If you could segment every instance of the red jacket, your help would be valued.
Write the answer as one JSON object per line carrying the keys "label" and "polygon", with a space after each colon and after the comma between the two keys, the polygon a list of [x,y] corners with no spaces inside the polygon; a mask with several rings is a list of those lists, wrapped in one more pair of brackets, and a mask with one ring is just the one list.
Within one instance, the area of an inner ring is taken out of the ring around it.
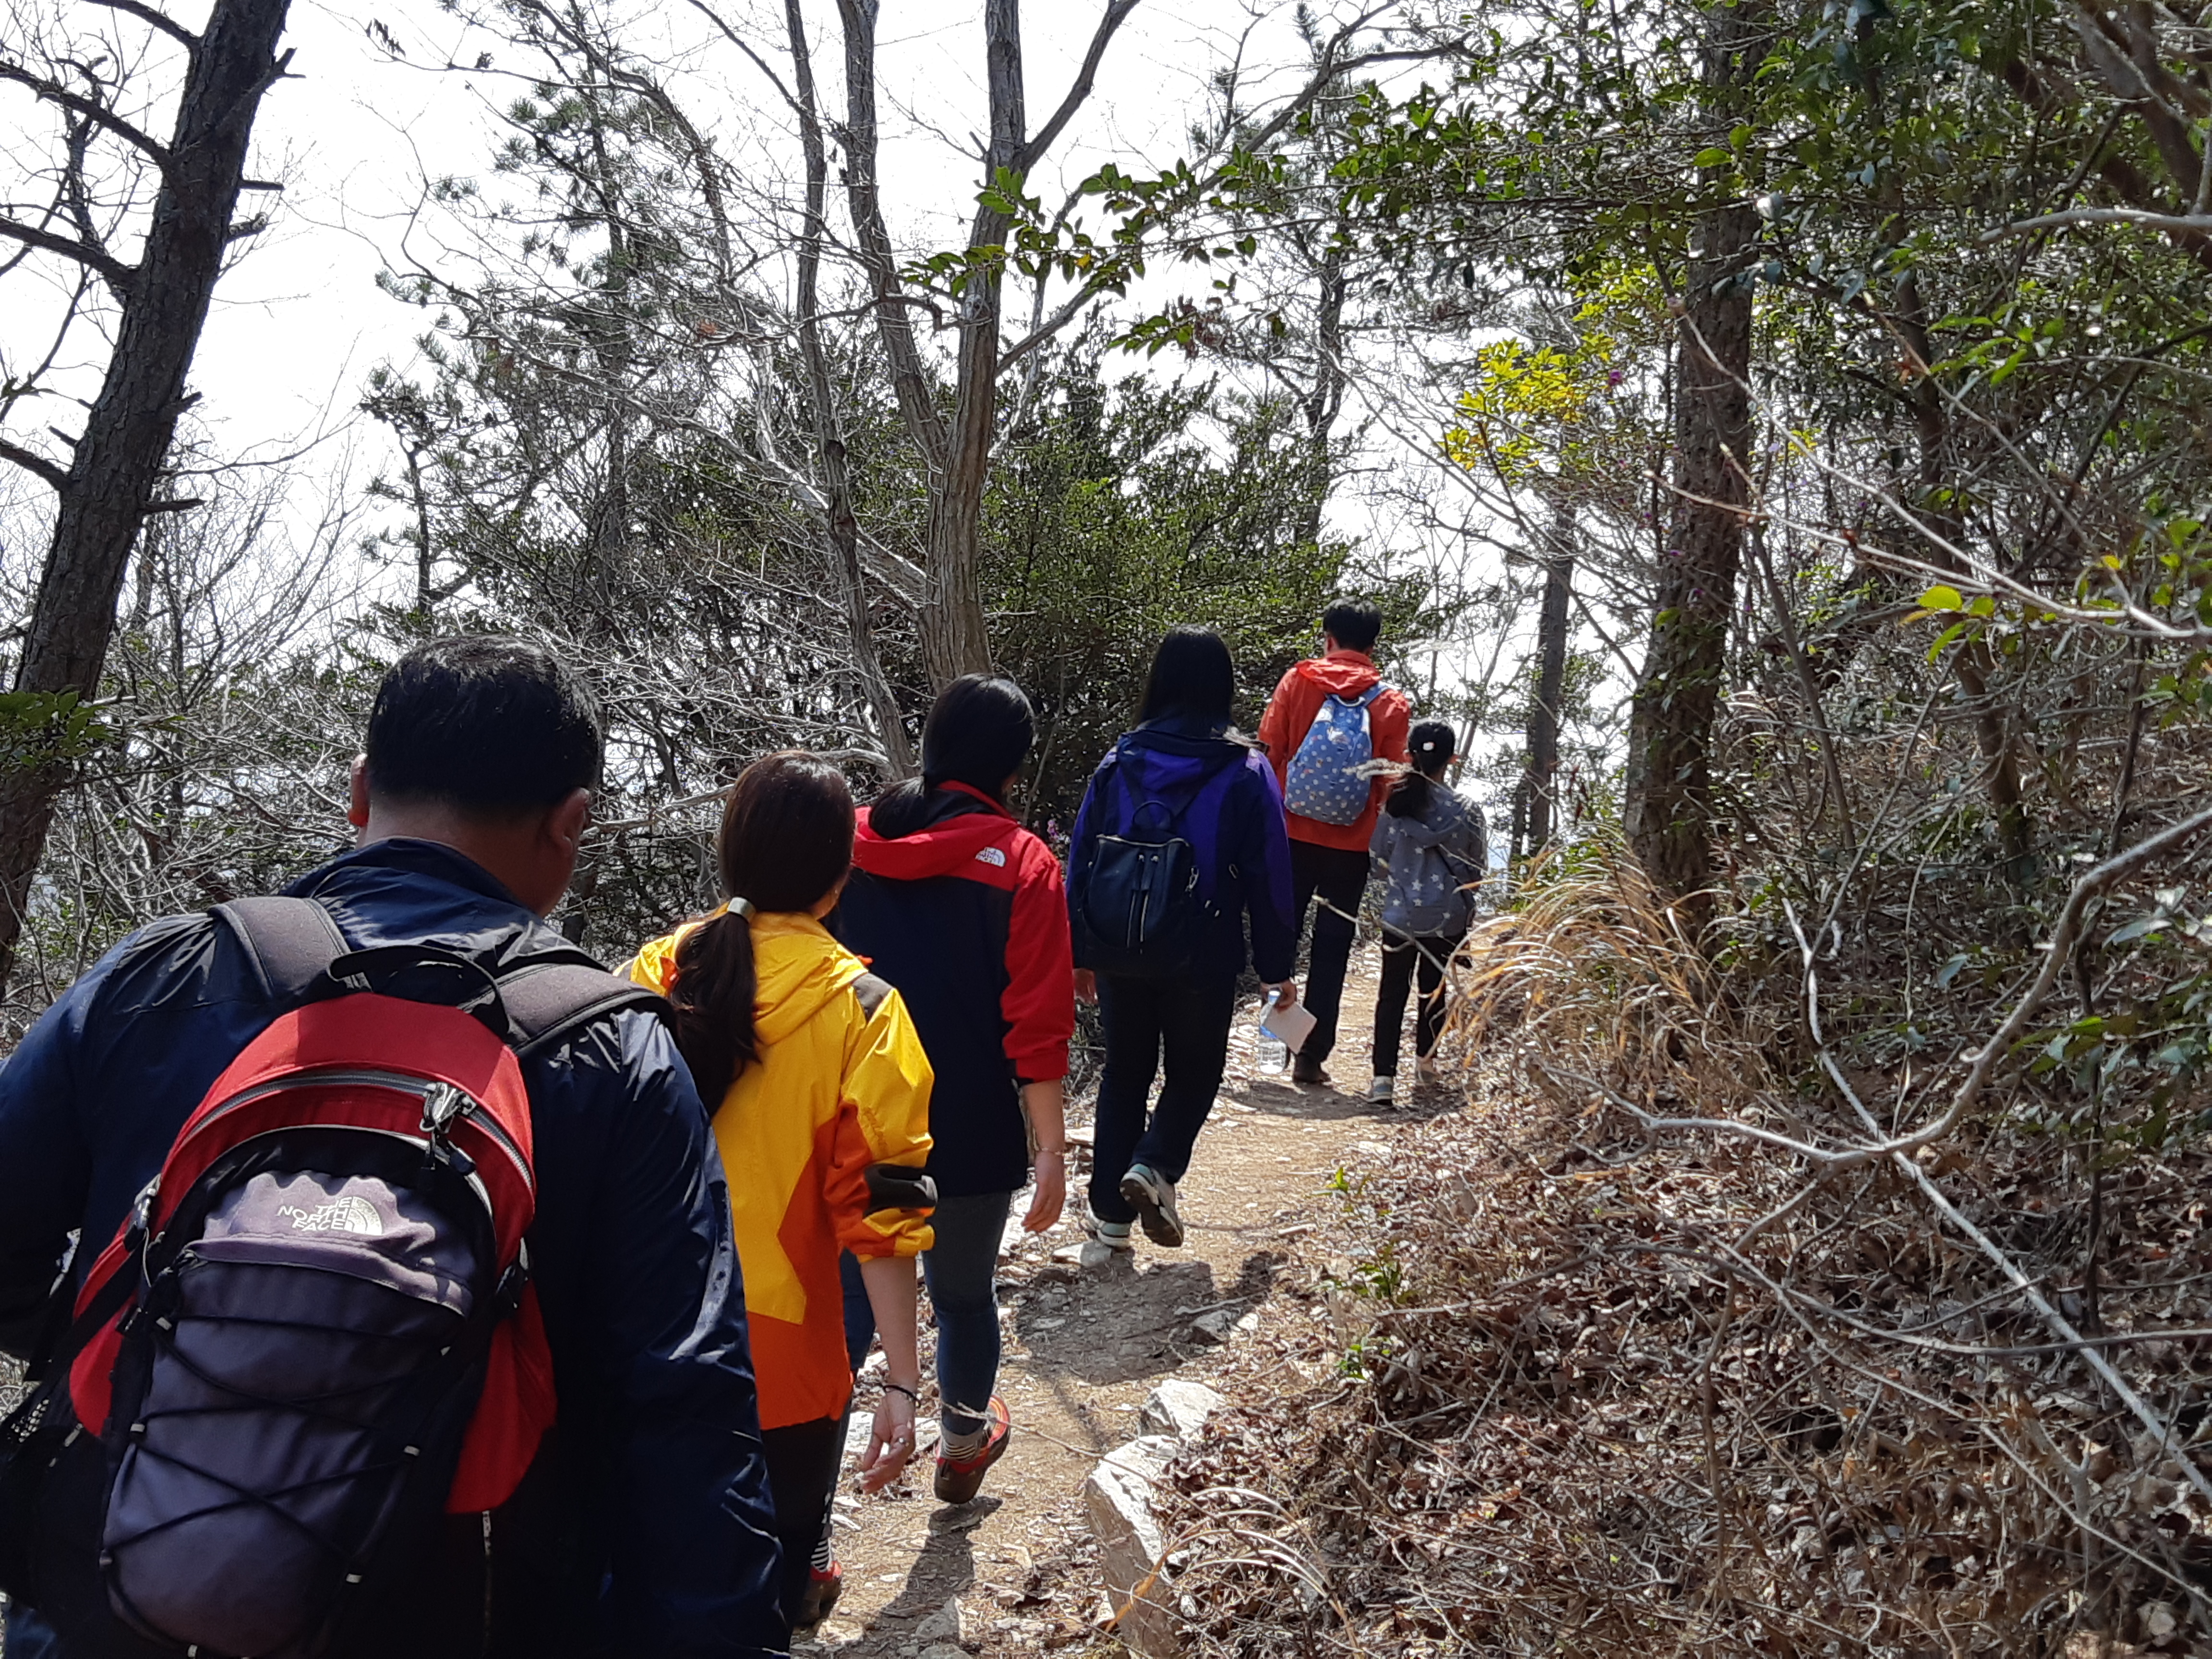
{"label": "red jacket", "polygon": [[[1285,674],[1270,700],[1258,733],[1280,786],[1286,781],[1287,769],[1327,696],[1355,696],[1377,683],[1380,677],[1369,655],[1341,647],[1321,658],[1301,660]],[[1371,786],[1368,806],[1355,823],[1346,825],[1328,824],[1287,811],[1289,838],[1322,846],[1366,853],[1382,801],[1390,787],[1390,780],[1378,778]],[[1407,763],[1411,703],[1401,690],[1387,687],[1369,708],[1370,726],[1374,753],[1379,758]]]}

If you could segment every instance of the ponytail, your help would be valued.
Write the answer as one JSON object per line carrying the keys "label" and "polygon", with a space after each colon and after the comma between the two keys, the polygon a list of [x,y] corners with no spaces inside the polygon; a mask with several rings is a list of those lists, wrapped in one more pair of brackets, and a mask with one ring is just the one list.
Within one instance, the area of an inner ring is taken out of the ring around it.
{"label": "ponytail", "polygon": [[676,953],[676,977],[670,991],[675,1041],[692,1073],[701,1098],[713,1110],[744,1066],[757,1059],[754,1026],[757,979],[750,931],[751,903],[733,898],[727,908],[705,921],[685,937]]}
{"label": "ponytail", "polygon": [[1435,781],[1455,757],[1456,744],[1454,729],[1444,722],[1430,720],[1417,724],[1409,734],[1408,750],[1413,769],[1402,776],[1386,800],[1386,810],[1394,817],[1422,819],[1429,809]]}
{"label": "ponytail", "polygon": [[717,862],[728,906],[692,930],[679,945],[670,995],[677,1043],[711,1113],[745,1067],[759,1059],[755,1024],[757,983],[751,928],[756,914],[807,912],[836,890],[849,869],[856,817],[849,787],[842,774],[829,762],[805,751],[787,750],[765,756],[747,767],[730,790],[717,842]]}

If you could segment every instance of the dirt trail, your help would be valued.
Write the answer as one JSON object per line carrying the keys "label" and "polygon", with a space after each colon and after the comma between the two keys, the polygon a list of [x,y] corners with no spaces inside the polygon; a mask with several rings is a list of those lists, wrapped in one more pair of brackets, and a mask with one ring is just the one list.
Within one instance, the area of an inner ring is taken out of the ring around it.
{"label": "dirt trail", "polygon": [[[927,1455],[886,1495],[859,1498],[848,1485],[839,1504],[838,1551],[848,1583],[836,1613],[795,1653],[857,1659],[956,1659],[955,1648],[991,1655],[1065,1650],[1090,1635],[1102,1604],[1080,1486],[1098,1456],[1139,1434],[1139,1410],[1150,1390],[1170,1374],[1207,1381],[1230,1351],[1194,1322],[1211,1315],[1236,1343],[1235,1322],[1267,1302],[1331,1212],[1327,1184],[1338,1168],[1389,1152],[1375,1137],[1431,1103],[1376,1109],[1365,1103],[1375,963],[1372,946],[1354,957],[1329,1089],[1302,1088],[1255,1073],[1249,1007],[1240,1010],[1223,1092],[1180,1194],[1188,1239],[1182,1250],[1160,1250],[1140,1238],[1133,1262],[1100,1269],[1076,1264],[1087,1155],[1071,1168],[1069,1214],[1051,1233],[1012,1243],[1000,1266],[1006,1349],[1000,1382],[1014,1424],[1014,1440],[975,1502],[956,1509],[931,1498]],[[1087,1121],[1075,1114],[1076,1138],[1087,1142]]]}

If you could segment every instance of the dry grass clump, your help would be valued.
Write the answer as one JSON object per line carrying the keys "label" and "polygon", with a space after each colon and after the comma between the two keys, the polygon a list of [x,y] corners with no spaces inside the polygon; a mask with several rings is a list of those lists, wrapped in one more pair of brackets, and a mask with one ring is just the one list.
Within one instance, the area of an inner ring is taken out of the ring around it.
{"label": "dry grass clump", "polygon": [[1514,1041],[1530,1059],[1531,1080],[1547,1091],[1587,1096],[1589,1079],[1601,1079],[1650,1109],[1696,1098],[1707,1109],[1750,1106],[1777,1093],[1765,1050],[1773,1034],[1748,1028],[1721,975],[1692,936],[1680,910],[1665,903],[1617,839],[1583,842],[1552,854],[1522,875],[1522,902],[1478,926],[1455,971],[1454,1024],[1469,1049],[1487,1050],[1501,1039]]}
{"label": "dry grass clump", "polygon": [[1806,1162],[1776,1146],[1698,1133],[1652,1133],[1632,1109],[1675,1094],[1714,1115],[1715,1096],[1836,1146],[1861,1126],[1812,1091],[1783,1099],[1746,1027],[1677,932],[1652,927],[1649,896],[1603,862],[1556,883],[1480,942],[1461,1030],[1474,1037],[1467,1109],[1411,1133],[1389,1170],[1342,1184],[1344,1254],[1314,1293],[1330,1317],[1301,1321],[1203,1449],[1181,1467],[1169,1519],[1178,1595],[1200,1654],[1403,1654],[2057,1656],[2212,1651],[2212,1504],[2197,1461],[2212,1433],[2211,1248],[2202,1230],[2207,1160],[2199,1146],[2174,1146],[2107,1172],[2101,1317],[2112,1364],[2170,1435],[2153,1434],[2025,1303],[1992,1251],[2085,1325],[2079,1150],[2063,1135],[1985,1123],[1971,1144],[1925,1147],[1915,1164],[1956,1212],[1947,1218],[1910,1171],[1886,1160],[1838,1172],[1763,1228],[1809,1181]]}

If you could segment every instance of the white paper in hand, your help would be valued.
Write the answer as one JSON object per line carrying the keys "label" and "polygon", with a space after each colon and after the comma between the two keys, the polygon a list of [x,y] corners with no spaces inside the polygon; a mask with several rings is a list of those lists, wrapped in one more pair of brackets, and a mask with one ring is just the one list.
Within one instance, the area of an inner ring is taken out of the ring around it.
{"label": "white paper in hand", "polygon": [[1283,1041],[1288,1049],[1296,1054],[1317,1024],[1317,1018],[1309,1011],[1302,1002],[1285,1004],[1278,1003],[1271,1007],[1261,1023],[1263,1028]]}

